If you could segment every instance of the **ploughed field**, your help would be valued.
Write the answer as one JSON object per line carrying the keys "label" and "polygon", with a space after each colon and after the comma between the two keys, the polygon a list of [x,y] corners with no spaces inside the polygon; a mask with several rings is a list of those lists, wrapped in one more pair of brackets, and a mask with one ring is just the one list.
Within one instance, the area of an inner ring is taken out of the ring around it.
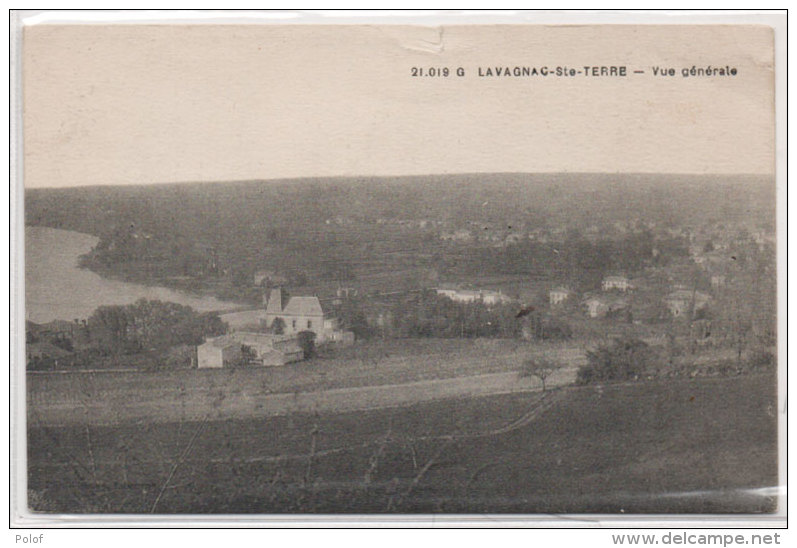
{"label": "ploughed field", "polygon": [[34,511],[80,513],[374,513],[436,512],[457,513],[673,512],[684,513],[773,512],[775,501],[759,489],[777,485],[775,377],[759,375],[728,378],[702,378],[558,388],[553,390],[447,400],[388,409],[343,413],[298,413],[268,418],[190,420],[159,423],[129,420],[112,425],[33,426],[29,427],[29,505]]}

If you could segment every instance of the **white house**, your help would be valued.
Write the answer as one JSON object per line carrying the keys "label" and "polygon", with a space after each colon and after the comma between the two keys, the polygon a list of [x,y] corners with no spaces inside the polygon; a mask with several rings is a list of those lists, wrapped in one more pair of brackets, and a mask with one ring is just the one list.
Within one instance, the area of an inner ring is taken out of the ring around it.
{"label": "white house", "polygon": [[620,311],[628,309],[628,301],[623,298],[616,298],[600,296],[590,296],[581,302],[585,306],[587,315],[592,318],[602,317],[612,313],[616,313]]}
{"label": "white house", "polygon": [[628,290],[630,286],[628,278],[624,276],[608,276],[603,279],[602,284],[602,288],[604,291],[615,290],[623,291],[624,292]]}
{"label": "white house", "polygon": [[303,331],[312,331],[316,336],[316,342],[334,341],[339,342],[353,342],[353,333],[340,330],[336,319],[326,317],[318,297],[314,296],[289,296],[280,288],[271,290],[266,307],[265,316],[266,327],[273,328],[274,323],[278,318],[282,320],[284,335],[295,335]]}
{"label": "white house", "polygon": [[500,291],[484,290],[479,290],[457,289],[447,287],[435,288],[437,294],[448,298],[456,302],[463,303],[469,303],[480,302],[490,306],[512,302],[514,300]]}
{"label": "white house", "polygon": [[212,338],[197,347],[197,367],[201,369],[208,368],[219,368],[232,366],[237,364],[241,360],[242,354],[242,349],[241,344],[228,335],[218,337]]}
{"label": "white house", "polygon": [[572,292],[568,289],[563,287],[558,287],[549,291],[549,302],[551,306],[556,306],[561,304],[567,300],[570,296]]}
{"label": "white house", "polygon": [[686,289],[677,289],[665,297],[663,301],[670,314],[674,317],[681,317],[692,309],[693,313],[705,308],[710,301],[711,297],[699,291],[694,291]]}
{"label": "white house", "polygon": [[278,366],[304,359],[304,353],[295,337],[242,331],[238,331],[230,334],[209,339],[197,348],[197,367],[201,369],[230,367],[241,364],[246,356],[251,365],[270,366]]}

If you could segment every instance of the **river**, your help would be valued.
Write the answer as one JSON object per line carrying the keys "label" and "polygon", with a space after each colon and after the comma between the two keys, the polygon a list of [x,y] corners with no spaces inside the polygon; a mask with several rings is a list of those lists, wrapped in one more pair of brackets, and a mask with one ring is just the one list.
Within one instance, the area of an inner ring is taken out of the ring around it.
{"label": "river", "polygon": [[240,308],[240,304],[222,301],[212,297],[202,297],[162,287],[154,287],[103,278],[95,273],[78,267],[78,258],[91,250],[98,240],[94,236],[71,231],[42,227],[29,227],[25,227],[25,255],[26,319],[38,323],[45,323],[56,319],[71,320],[88,318],[96,308],[102,305],[117,305],[130,304],[141,298],[175,302],[202,312]]}

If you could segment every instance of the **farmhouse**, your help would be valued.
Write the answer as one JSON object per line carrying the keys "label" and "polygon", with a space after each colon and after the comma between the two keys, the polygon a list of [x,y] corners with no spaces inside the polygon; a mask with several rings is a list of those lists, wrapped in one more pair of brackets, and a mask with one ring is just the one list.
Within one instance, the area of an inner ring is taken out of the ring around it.
{"label": "farmhouse", "polygon": [[568,289],[563,287],[558,287],[553,289],[549,293],[549,302],[551,306],[556,306],[561,304],[567,300],[570,296],[572,292]]}
{"label": "farmhouse", "polygon": [[342,342],[353,342],[353,333],[341,330],[336,319],[326,318],[318,296],[287,296],[281,288],[275,288],[269,293],[265,314],[265,323],[267,328],[273,328],[275,320],[280,319],[282,324],[282,330],[285,335],[295,335],[303,331],[310,331],[316,334],[316,342],[325,342],[329,341]]}
{"label": "farmhouse", "polygon": [[613,290],[617,290],[625,292],[630,288],[629,280],[624,276],[608,276],[603,279],[602,284],[602,289],[605,291]]}
{"label": "farmhouse", "polygon": [[679,288],[667,295],[663,300],[664,304],[669,312],[674,317],[679,317],[691,310],[694,313],[706,307],[711,298],[710,296],[702,292]]}
{"label": "farmhouse", "polygon": [[467,242],[473,240],[473,235],[469,230],[463,229],[459,229],[452,232],[445,232],[441,233],[440,238],[441,240],[452,241]]}
{"label": "farmhouse", "polygon": [[512,302],[514,300],[500,291],[459,289],[445,286],[434,289],[438,295],[446,297],[456,302],[463,303],[469,303],[480,302],[490,306]]}
{"label": "farmhouse", "polygon": [[287,336],[279,336],[261,333],[239,331],[230,334],[210,339],[197,347],[197,367],[201,369],[208,368],[220,368],[233,366],[246,363],[251,365],[270,366],[278,366],[304,359],[304,353],[295,337]]}
{"label": "farmhouse", "polygon": [[242,346],[229,335],[209,339],[204,343],[197,347],[197,367],[201,369],[208,368],[219,368],[232,366],[237,364],[241,361],[242,355]]}
{"label": "farmhouse", "polygon": [[588,296],[582,303],[586,310],[587,315],[592,318],[597,318],[627,310],[629,306],[628,301],[623,298],[614,298],[602,296]]}

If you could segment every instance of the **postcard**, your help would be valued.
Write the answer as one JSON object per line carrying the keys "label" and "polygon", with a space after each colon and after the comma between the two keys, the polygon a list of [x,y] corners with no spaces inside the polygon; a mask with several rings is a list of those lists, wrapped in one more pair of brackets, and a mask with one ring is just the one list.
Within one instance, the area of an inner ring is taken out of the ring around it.
{"label": "postcard", "polygon": [[13,364],[24,397],[22,511],[30,519],[73,517],[221,516],[436,516],[669,515],[777,515],[781,512],[778,428],[786,413],[778,399],[778,242],[775,127],[775,34],[769,25],[515,24],[330,24],[252,23],[76,24],[44,22],[21,29],[21,146],[24,221],[24,363]]}

